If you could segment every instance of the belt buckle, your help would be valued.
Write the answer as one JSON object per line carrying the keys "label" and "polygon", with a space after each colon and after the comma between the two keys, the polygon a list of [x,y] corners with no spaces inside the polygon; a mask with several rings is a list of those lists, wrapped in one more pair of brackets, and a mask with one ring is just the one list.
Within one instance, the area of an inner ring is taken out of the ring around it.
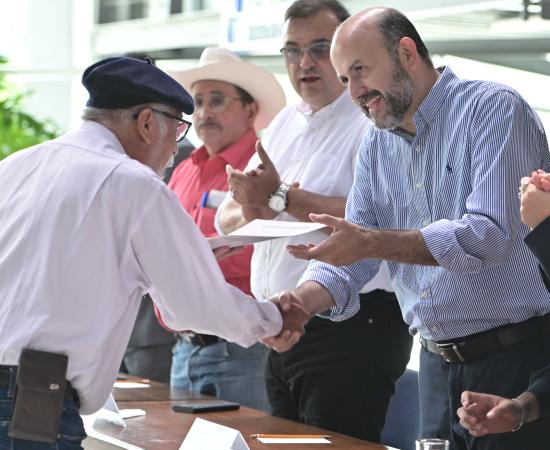
{"label": "belt buckle", "polygon": [[[465,362],[466,360],[458,348],[458,345],[455,343],[443,343],[445,344],[436,343],[437,346],[442,357],[448,362],[457,362],[457,360],[461,362]],[[455,358],[451,357],[452,354]]]}
{"label": "belt buckle", "polygon": [[186,331],[179,334],[185,342],[191,345],[203,347],[207,345],[207,344],[202,335],[191,331]]}

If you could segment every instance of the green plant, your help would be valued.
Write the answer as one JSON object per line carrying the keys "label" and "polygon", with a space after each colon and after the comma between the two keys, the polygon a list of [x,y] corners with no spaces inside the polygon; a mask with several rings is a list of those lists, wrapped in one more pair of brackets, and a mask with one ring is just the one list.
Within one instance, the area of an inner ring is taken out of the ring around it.
{"label": "green plant", "polygon": [[6,57],[0,56],[0,160],[12,153],[16,151],[42,142],[53,138],[57,135],[58,131],[56,126],[50,121],[43,121],[34,118],[23,110],[22,105],[22,101],[30,93],[26,92],[20,92],[6,81],[5,73],[1,67],[7,63]]}

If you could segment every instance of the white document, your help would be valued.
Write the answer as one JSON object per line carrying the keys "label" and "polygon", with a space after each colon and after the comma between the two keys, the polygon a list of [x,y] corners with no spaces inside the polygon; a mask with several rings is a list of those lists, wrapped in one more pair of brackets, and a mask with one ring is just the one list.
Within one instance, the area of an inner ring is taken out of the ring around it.
{"label": "white document", "polygon": [[211,248],[214,249],[223,246],[235,247],[272,239],[302,235],[325,227],[325,225],[313,222],[304,222],[282,221],[256,219],[231,233],[225,236],[214,237],[208,239]]}
{"label": "white document", "polygon": [[123,381],[119,381],[115,382],[113,387],[119,389],[131,389],[146,388],[150,388],[151,386],[150,384],[146,383],[133,382]]}
{"label": "white document", "polygon": [[256,438],[256,440],[265,444],[329,444],[332,442],[325,438]]}
{"label": "white document", "polygon": [[211,422],[200,418],[196,418],[192,425],[179,450],[251,450],[238,430]]}

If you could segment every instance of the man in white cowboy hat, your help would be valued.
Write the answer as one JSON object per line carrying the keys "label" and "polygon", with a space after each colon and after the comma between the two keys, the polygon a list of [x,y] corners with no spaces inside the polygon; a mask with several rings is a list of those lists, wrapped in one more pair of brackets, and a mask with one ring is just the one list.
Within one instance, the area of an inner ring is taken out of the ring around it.
{"label": "man in white cowboy hat", "polygon": [[[204,49],[197,68],[172,74],[192,94],[195,105],[193,120],[196,131],[203,144],[174,170],[169,186],[177,195],[182,205],[186,209],[205,236],[217,235],[213,222],[217,207],[227,190],[226,164],[243,169],[253,154],[257,139],[256,130],[265,128],[285,103],[284,93],[273,75],[261,68],[244,61],[227,49],[216,47]],[[260,343],[246,349],[215,336],[185,332],[180,334],[174,348],[171,373],[171,385],[216,396],[252,407],[265,410],[269,409],[263,376],[267,349]],[[250,245],[244,251],[219,261],[221,269],[227,282],[250,294],[250,260],[253,249]]]}
{"label": "man in white cowboy hat", "polygon": [[[255,217],[289,220],[309,221],[309,213],[328,213],[343,217],[347,195],[352,185],[356,154],[363,134],[371,124],[352,103],[339,81],[329,58],[330,43],[336,27],[350,15],[339,2],[332,0],[300,0],[293,3],[286,12],[282,53],[291,82],[303,101],[283,109],[273,121],[262,140],[266,153],[260,148],[257,156],[250,161],[245,174],[236,169],[228,178],[234,199],[221,206],[218,216],[221,229],[228,233]],[[281,354],[270,351],[266,371],[267,391],[273,414],[373,441],[379,441],[389,400],[393,393],[394,383],[404,370],[409,357],[412,343],[390,284],[387,269],[384,265],[373,281],[362,289],[361,303],[364,307],[350,321],[334,322],[316,317],[309,321],[304,338],[291,350]],[[287,255],[287,244],[322,242],[327,234],[317,231],[297,238],[279,240],[254,245],[251,278],[252,292],[257,298],[270,297],[281,291],[294,289],[308,263]],[[263,170],[253,172],[255,176],[247,176],[262,161]],[[338,381],[345,378],[345,387]]]}

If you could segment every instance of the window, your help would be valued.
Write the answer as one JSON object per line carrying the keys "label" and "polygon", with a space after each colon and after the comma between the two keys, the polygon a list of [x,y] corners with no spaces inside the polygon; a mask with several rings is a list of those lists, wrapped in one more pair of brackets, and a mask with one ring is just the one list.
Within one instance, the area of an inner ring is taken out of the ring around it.
{"label": "window", "polygon": [[213,0],[170,0],[170,14],[178,14],[186,12],[190,12],[208,10],[213,8]]}
{"label": "window", "polygon": [[99,0],[99,6],[98,23],[100,24],[146,18],[148,11],[148,0]]}

